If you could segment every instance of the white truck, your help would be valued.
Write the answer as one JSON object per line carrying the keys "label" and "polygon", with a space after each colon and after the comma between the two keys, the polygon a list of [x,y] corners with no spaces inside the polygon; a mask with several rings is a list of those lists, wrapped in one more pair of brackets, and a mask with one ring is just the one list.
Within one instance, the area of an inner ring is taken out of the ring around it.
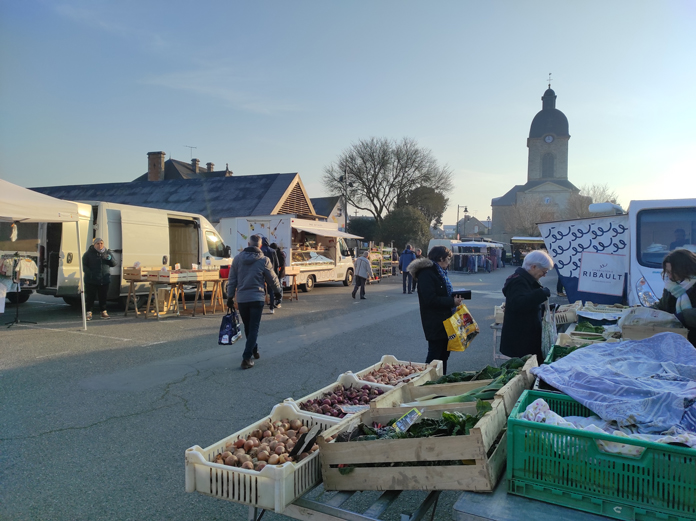
{"label": "white truck", "polygon": [[662,296],[664,285],[662,278],[662,261],[668,252],[678,247],[683,247],[696,252],[696,199],[675,199],[671,200],[647,200],[631,201],[627,212],[623,213],[620,207],[606,203],[593,205],[598,212],[615,208],[617,215],[538,224],[547,248],[557,266],[570,302],[580,300],[603,304],[626,303],[631,306],[636,305],[650,306]]}
{"label": "white truck", "polygon": [[[230,218],[222,218],[218,224],[217,228],[226,244],[230,244],[235,252],[240,252],[248,246],[249,235],[258,235],[267,238],[269,243],[276,243],[285,254],[286,260],[286,268],[293,268],[296,273],[296,282],[304,292],[311,291],[317,282],[331,282],[340,281],[347,286],[352,283],[354,275],[354,260],[344,238],[362,238],[338,230],[337,223],[315,221],[297,218],[292,215],[258,216]],[[291,283],[290,277],[286,277],[280,283],[287,288]]]}
{"label": "white truck", "polygon": [[[124,306],[128,295],[129,283],[123,279],[123,267],[133,266],[136,261],[145,267],[172,266],[178,263],[182,268],[190,269],[193,264],[225,267],[231,265],[231,250],[225,244],[213,226],[201,215],[182,212],[148,208],[104,202],[84,202],[79,204],[80,228],[83,241],[82,252],[86,252],[95,237],[103,238],[106,246],[114,253],[117,263],[111,270],[111,282],[108,295],[109,300],[119,299]],[[78,290],[79,266],[76,231],[74,223],[41,223],[39,227],[39,293],[62,297],[69,305],[80,306]],[[149,289],[147,284],[137,284],[136,291],[142,303]]]}

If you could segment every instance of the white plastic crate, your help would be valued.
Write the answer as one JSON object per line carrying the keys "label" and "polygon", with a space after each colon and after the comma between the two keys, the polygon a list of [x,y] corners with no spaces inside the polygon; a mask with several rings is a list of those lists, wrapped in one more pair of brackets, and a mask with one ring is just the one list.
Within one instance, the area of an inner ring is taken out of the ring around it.
{"label": "white plastic crate", "polygon": [[[362,380],[362,378],[373,371],[380,369],[384,364],[410,366],[413,366],[420,370],[420,374],[413,375],[406,380],[403,380],[403,383],[410,383],[414,385],[421,385],[426,382],[437,378],[443,375],[443,362],[438,360],[433,361],[429,364],[398,360],[392,355],[383,355],[379,362],[356,373],[354,373],[357,378],[365,384],[373,383]],[[383,386],[388,384],[379,384]],[[346,374],[353,374],[349,372]],[[391,388],[394,386],[388,386]]]}
{"label": "white plastic crate", "polygon": [[340,375],[337,381],[315,392],[296,400],[289,398],[284,400],[284,404],[294,407],[296,411],[304,415],[308,415],[316,419],[327,418],[331,418],[339,422],[346,421],[353,414],[347,414],[344,418],[340,418],[306,411],[300,409],[300,404],[311,399],[315,399],[334,390],[340,385],[346,387],[361,388],[366,385],[374,388],[378,388],[386,392],[393,389],[395,387],[386,385],[360,381],[353,373],[345,373]]}
{"label": "white plastic crate", "polygon": [[185,484],[187,492],[195,492],[226,500],[274,511],[280,513],[292,502],[318,483],[321,479],[320,461],[317,450],[299,463],[289,462],[282,465],[267,465],[260,472],[214,463],[215,457],[225,451],[226,444],[246,437],[266,420],[275,421],[286,418],[299,420],[310,429],[315,425],[319,425],[323,431],[339,423],[339,418],[312,415],[287,404],[279,404],[274,407],[269,416],[235,433],[204,449],[197,445],[185,450]]}

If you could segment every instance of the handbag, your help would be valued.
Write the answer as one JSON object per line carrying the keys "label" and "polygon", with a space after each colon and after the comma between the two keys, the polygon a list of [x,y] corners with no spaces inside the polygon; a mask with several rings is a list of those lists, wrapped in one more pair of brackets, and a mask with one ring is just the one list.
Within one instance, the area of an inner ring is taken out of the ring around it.
{"label": "handbag", "polygon": [[463,351],[467,349],[474,338],[478,335],[480,331],[478,326],[468,309],[464,304],[460,304],[457,308],[452,316],[443,322],[446,331],[448,335],[448,342],[447,351]]}
{"label": "handbag", "polygon": [[223,316],[219,332],[219,336],[218,345],[233,345],[242,335],[236,311],[228,308],[228,312]]}

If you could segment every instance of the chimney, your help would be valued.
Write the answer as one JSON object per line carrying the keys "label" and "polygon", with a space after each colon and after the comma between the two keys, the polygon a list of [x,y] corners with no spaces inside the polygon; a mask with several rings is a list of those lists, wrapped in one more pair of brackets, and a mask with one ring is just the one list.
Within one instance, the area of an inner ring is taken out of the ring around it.
{"label": "chimney", "polygon": [[212,162],[208,162],[206,166],[207,166],[207,172],[213,172],[214,170],[214,164]]}
{"label": "chimney", "polygon": [[161,151],[155,152],[148,152],[148,181],[159,181],[164,180],[164,172],[165,152]]}
{"label": "chimney", "polygon": [[191,165],[194,173],[199,173],[199,159],[193,158],[191,161]]}

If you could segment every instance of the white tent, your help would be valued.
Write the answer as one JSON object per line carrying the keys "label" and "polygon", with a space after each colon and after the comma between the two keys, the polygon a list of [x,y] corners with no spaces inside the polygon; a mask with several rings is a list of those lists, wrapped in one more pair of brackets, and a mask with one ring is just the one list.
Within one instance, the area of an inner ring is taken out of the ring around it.
{"label": "white tent", "polygon": [[502,248],[503,246],[502,244],[490,242],[478,241],[467,241],[469,242],[453,243],[452,246],[455,247],[482,248],[490,248],[488,247],[497,248]]}
{"label": "white tent", "polygon": [[75,222],[77,233],[79,268],[80,274],[78,288],[81,299],[82,307],[83,327],[86,331],[86,313],[83,289],[82,254],[82,242],[79,225],[79,219],[78,204],[73,202],[58,199],[35,192],[0,179],[0,221],[11,222],[39,223],[46,222]]}

